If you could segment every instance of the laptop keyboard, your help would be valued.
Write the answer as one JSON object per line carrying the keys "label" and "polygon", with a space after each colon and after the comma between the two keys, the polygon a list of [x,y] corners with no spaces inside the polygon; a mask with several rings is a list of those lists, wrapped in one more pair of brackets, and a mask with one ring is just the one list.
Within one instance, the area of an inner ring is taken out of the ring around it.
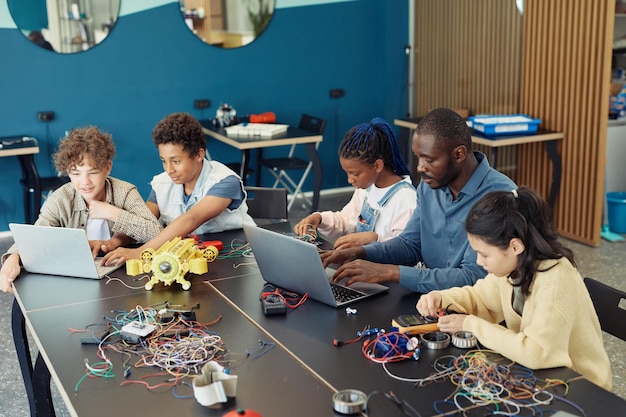
{"label": "laptop keyboard", "polygon": [[119,268],[118,267],[113,265],[105,266],[101,265],[101,263],[102,257],[96,257],[95,260],[96,269],[99,276],[103,277]]}
{"label": "laptop keyboard", "polygon": [[335,300],[339,303],[348,302],[355,299],[363,297],[365,294],[359,291],[346,287],[338,285],[334,283],[331,283],[331,287]]}

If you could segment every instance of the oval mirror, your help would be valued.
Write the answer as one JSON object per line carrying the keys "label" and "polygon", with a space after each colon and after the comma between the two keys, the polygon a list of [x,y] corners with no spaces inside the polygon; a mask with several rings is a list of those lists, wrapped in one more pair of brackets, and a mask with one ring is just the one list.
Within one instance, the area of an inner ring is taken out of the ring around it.
{"label": "oval mirror", "polygon": [[34,43],[43,48],[66,54],[80,52],[90,49],[104,40],[111,31],[119,16],[120,0],[8,0],[8,7],[12,17],[17,26],[24,35]]}
{"label": "oval mirror", "polygon": [[260,36],[270,23],[274,12],[275,0],[179,0],[181,13],[187,27],[200,39],[210,45],[225,48],[237,48],[248,44]]}

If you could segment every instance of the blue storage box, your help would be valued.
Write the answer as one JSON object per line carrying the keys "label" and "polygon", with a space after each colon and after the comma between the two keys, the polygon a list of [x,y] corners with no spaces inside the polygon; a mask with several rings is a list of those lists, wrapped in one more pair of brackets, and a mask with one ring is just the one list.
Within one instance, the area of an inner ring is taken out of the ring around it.
{"label": "blue storage box", "polygon": [[520,114],[513,114],[509,115],[491,115],[473,116],[469,118],[474,131],[478,132],[483,135],[491,137],[512,135],[529,134],[534,134],[538,129],[541,119],[534,119],[526,115]]}

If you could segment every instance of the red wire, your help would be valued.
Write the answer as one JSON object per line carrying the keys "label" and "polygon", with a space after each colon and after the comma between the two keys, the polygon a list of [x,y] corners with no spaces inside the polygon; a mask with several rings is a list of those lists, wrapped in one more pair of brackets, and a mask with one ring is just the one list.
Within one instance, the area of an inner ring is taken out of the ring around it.
{"label": "red wire", "polygon": [[360,332],[358,337],[354,339],[344,341],[340,341],[336,339],[333,342],[334,345],[338,347],[341,346],[359,341],[364,337],[365,333],[370,327],[369,325],[366,325],[361,332]]}
{"label": "red wire", "polygon": [[[406,334],[398,332],[390,332],[388,333],[383,333],[371,340],[364,342],[362,348],[362,352],[364,356],[374,362],[381,363],[397,362],[412,357],[413,352],[406,352],[398,343],[399,339],[402,338],[409,340]],[[382,356],[378,357],[376,355],[376,345],[378,342],[390,348]],[[396,336],[396,341],[392,343],[388,337],[393,335]]]}
{"label": "red wire", "polygon": [[308,292],[301,296],[298,294],[277,288],[273,290],[275,291],[263,292],[261,295],[263,299],[270,295],[276,295],[280,297],[284,302],[286,306],[291,309],[295,309],[304,303],[308,298]]}

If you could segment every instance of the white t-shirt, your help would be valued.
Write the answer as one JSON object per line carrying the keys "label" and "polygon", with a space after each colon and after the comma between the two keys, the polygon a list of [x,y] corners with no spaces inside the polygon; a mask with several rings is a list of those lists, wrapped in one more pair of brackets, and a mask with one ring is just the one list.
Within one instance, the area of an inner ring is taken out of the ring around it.
{"label": "white t-shirt", "polygon": [[111,233],[108,224],[107,220],[103,219],[93,219],[89,218],[87,224],[86,231],[88,240],[109,240],[111,237]]}
{"label": "white t-shirt", "polygon": [[[402,187],[390,198],[384,206],[380,207],[377,203],[392,186],[381,188],[372,185],[368,190],[357,188],[348,204],[340,211],[326,211],[320,212],[322,219],[318,231],[331,239],[335,239],[339,237],[356,231],[356,223],[362,208],[364,199],[369,190],[367,198],[370,206],[380,210],[379,216],[374,226],[374,230],[378,235],[378,241],[384,241],[396,236],[403,231],[417,204],[417,199],[415,189],[408,187]],[[402,180],[411,183],[410,177],[406,176]]]}

